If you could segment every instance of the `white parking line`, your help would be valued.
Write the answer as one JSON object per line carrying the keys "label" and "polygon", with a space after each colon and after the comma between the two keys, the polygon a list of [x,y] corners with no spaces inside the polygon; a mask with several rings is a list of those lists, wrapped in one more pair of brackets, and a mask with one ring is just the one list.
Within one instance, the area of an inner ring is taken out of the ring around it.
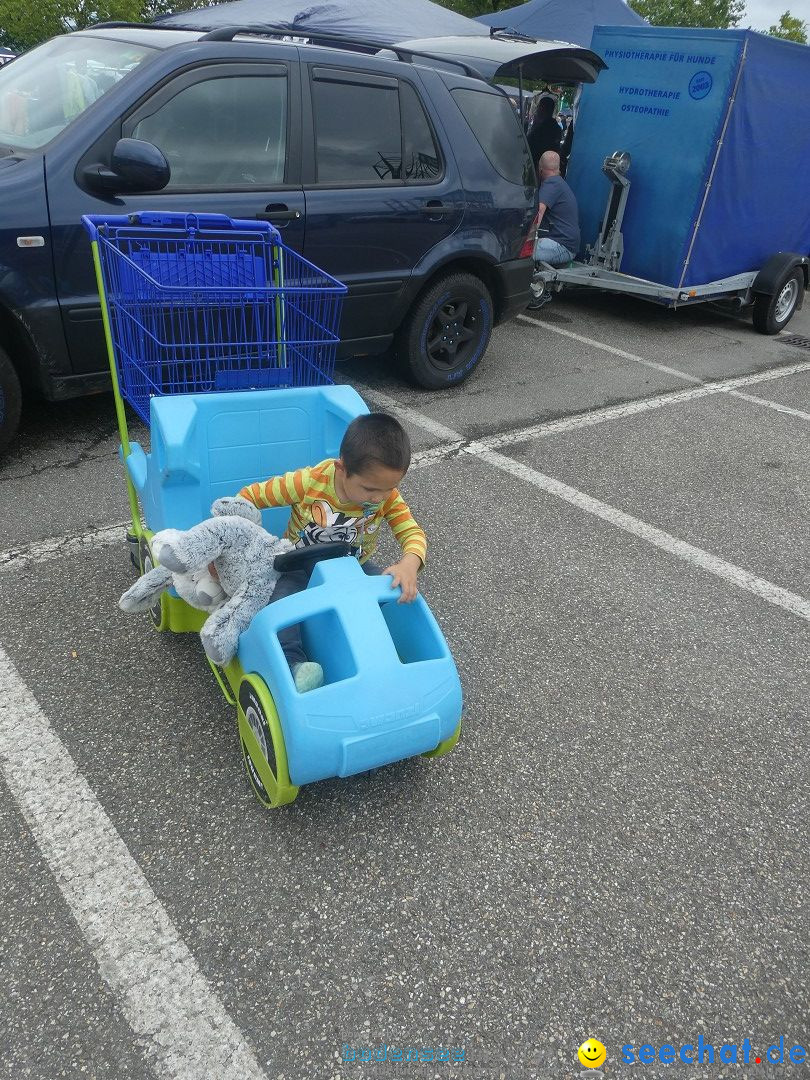
{"label": "white parking line", "polygon": [[[754,396],[735,392],[739,388],[810,370],[810,361],[796,365],[704,384],[692,389],[661,394],[615,406],[605,407],[476,440],[477,445],[493,449],[543,436],[560,433],[617,419],[622,419],[668,405],[678,404],[708,396],[726,393],[759,402]],[[438,459],[458,452],[466,445],[465,441],[454,440],[415,454],[412,463],[413,467],[423,467]],[[810,420],[810,415],[773,402],[764,402],[783,411]],[[446,433],[448,429],[440,425],[442,433]]]}
{"label": "white parking line", "polygon": [[406,422],[435,433],[438,427],[447,441],[456,444],[459,452],[480,458],[489,464],[573,505],[615,526],[692,565],[710,573],[793,614],[810,621],[810,601],[781,587],[642,521],[553,478],[493,450],[482,441],[466,442],[461,435],[378,391],[358,386],[361,395]]}
{"label": "white parking line", "polygon": [[765,405],[772,409],[785,414],[797,417],[810,423],[810,413],[784,405],[781,403],[768,399],[764,399],[757,396],[736,391],[731,395],[757,404]]}
{"label": "white parking line", "polygon": [[58,558],[67,558],[86,553],[87,548],[96,548],[124,543],[129,524],[121,524],[90,531],[79,536],[54,537],[0,553],[0,573],[6,570],[17,570],[30,563],[39,563]]}
{"label": "white parking line", "polygon": [[267,1080],[249,1045],[229,1017],[97,799],[1,646],[0,651],[0,768],[71,911],[95,955],[101,975],[113,990],[129,1023],[158,1076],[173,1080]]}
{"label": "white parking line", "polygon": [[580,334],[555,326],[544,321],[524,314],[517,315],[517,320],[553,332],[584,344],[587,344],[618,356],[696,384],[702,384],[703,380],[682,371],[657,362],[648,360],[640,356]]}
{"label": "white parking line", "polygon": [[[686,372],[647,359],[589,337],[555,326],[544,321],[521,314],[517,316],[518,320],[544,329],[643,365],[677,377],[685,381],[695,384],[706,385],[703,380]],[[733,396],[789,414],[810,421],[810,414],[780,404],[769,400],[742,393],[730,388],[725,391]],[[810,370],[810,363],[805,362],[787,367],[772,368],[767,372],[758,373],[765,380],[782,377],[782,373],[791,374]]]}

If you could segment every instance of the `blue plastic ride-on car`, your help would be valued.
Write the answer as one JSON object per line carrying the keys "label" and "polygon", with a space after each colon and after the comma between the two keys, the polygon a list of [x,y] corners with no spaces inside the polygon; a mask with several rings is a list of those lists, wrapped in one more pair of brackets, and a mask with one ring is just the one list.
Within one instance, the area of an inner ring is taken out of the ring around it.
{"label": "blue plastic ride-on car", "polygon": [[[400,604],[388,577],[366,575],[354,557],[334,557],[333,545],[316,546],[282,555],[285,570],[315,562],[307,589],[263,608],[241,637],[236,658],[223,669],[212,666],[228,701],[236,706],[245,765],[252,788],[264,807],[275,807],[293,801],[301,785],[329,777],[344,777],[416,755],[438,757],[453,748],[460,734],[462,697],[458,672],[438,624],[421,595],[412,604]],[[154,563],[149,540],[156,531],[170,527],[185,530],[208,517],[212,501],[256,481],[336,455],[347,424],[368,409],[356,392],[345,385],[152,397],[150,405],[151,452],[132,442],[124,461],[148,525],[140,540],[139,565],[143,572]],[[300,623],[306,654],[324,667],[325,685],[301,695],[297,691],[278,638],[279,630]],[[158,630],[199,631],[206,616],[166,592],[152,614]],[[263,510],[263,526],[276,535],[284,533],[289,508]]]}

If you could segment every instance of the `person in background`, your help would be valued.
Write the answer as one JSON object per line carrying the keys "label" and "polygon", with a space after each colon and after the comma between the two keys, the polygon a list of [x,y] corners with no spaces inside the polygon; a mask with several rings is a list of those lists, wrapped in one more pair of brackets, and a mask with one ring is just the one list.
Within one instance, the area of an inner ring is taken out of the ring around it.
{"label": "person in background", "polygon": [[554,99],[549,96],[539,98],[533,121],[527,136],[533,162],[537,168],[540,157],[547,151],[559,152],[562,135],[560,126],[553,116],[555,105]]}
{"label": "person in background", "polygon": [[[577,202],[572,190],[560,174],[560,154],[555,151],[545,151],[539,161],[540,181],[538,215],[538,235],[534,250],[535,263],[545,262],[555,266],[565,266],[574,259],[580,246],[580,234]],[[541,296],[529,303],[528,310],[538,310],[551,300],[551,293],[546,290]]]}

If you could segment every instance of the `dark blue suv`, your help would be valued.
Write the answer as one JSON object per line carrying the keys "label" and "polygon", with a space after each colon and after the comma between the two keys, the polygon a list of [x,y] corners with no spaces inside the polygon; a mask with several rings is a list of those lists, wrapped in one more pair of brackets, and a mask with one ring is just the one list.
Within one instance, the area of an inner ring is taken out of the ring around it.
{"label": "dark blue suv", "polygon": [[[268,219],[281,229],[285,242],[349,286],[341,330],[343,356],[394,351],[418,384],[436,389],[462,381],[482,358],[494,324],[518,312],[530,298],[532,227],[536,206],[535,178],[525,138],[509,98],[478,74],[481,64],[397,50],[376,53],[342,44],[305,44],[250,36],[237,28],[209,32],[112,25],[56,38],[0,69],[0,445],[16,430],[22,392],[36,389],[52,400],[108,388],[109,379],[94,273],[81,215],[148,210],[215,211],[239,218]],[[484,37],[476,47],[498,49]]]}

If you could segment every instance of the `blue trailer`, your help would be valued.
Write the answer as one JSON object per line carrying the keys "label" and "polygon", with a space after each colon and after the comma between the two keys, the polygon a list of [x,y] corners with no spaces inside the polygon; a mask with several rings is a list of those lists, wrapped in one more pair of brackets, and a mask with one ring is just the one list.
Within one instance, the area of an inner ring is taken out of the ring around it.
{"label": "blue trailer", "polygon": [[[731,300],[751,307],[755,329],[772,335],[782,329],[801,305],[810,280],[810,203],[807,193],[810,146],[804,134],[810,127],[810,48],[745,30],[715,30],[660,27],[595,27],[591,46],[609,65],[596,84],[584,88],[567,179],[577,197],[585,252],[565,269],[541,263],[533,287],[535,293],[576,285],[627,293],[673,307],[711,300]],[[599,175],[604,172],[611,184],[608,190]]]}

